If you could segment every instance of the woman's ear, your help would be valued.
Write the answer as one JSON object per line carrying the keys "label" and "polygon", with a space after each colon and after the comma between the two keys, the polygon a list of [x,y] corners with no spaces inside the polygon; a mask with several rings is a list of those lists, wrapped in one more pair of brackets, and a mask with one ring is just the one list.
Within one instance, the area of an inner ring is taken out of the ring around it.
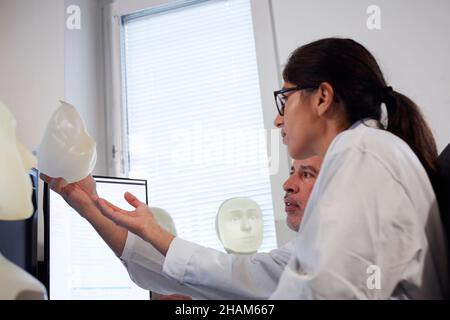
{"label": "woman's ear", "polygon": [[334,99],[335,95],[333,87],[328,82],[324,82],[319,85],[319,86],[316,92],[316,102],[317,112],[319,116],[323,116],[324,115],[331,109]]}

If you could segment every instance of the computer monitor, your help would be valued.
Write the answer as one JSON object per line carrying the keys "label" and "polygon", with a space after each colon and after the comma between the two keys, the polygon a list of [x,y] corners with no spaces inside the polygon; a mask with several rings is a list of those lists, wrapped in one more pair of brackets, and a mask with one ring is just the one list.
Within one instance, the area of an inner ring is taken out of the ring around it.
{"label": "computer monitor", "polygon": [[5,257],[35,277],[37,276],[37,225],[38,215],[37,210],[38,188],[38,172],[35,168],[29,172],[33,190],[32,195],[32,200],[34,211],[31,217],[27,220],[11,221],[0,221],[0,253]]}
{"label": "computer monitor", "polygon": [[[45,257],[48,276],[45,280],[50,300],[132,300],[149,299],[149,293],[132,282],[126,269],[121,262],[88,222],[77,213],[64,201],[62,197],[50,189],[46,185],[44,189],[45,243]],[[134,209],[123,199],[123,195],[127,190],[135,195],[142,201],[147,201],[147,180],[125,179],[102,177],[93,177],[96,181],[98,194],[103,198],[124,209]]]}

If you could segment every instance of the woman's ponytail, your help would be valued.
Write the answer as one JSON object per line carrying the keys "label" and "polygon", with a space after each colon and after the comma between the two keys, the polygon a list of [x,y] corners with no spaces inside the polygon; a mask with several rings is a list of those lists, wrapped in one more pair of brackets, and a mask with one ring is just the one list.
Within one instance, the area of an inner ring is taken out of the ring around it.
{"label": "woman's ponytail", "polygon": [[405,141],[415,153],[430,176],[431,179],[434,172],[438,172],[438,153],[435,141],[432,133],[417,105],[410,99],[404,95],[395,91],[390,87],[385,87],[382,100],[385,103],[388,115],[388,121],[387,130]]}

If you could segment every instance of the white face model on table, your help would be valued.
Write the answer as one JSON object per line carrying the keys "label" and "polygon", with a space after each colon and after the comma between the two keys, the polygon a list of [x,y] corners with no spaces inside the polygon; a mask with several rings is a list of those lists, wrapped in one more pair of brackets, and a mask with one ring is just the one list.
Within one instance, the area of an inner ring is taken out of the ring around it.
{"label": "white face model on table", "polygon": [[175,236],[177,236],[177,231],[173,220],[169,213],[165,210],[161,208],[155,207],[151,207],[150,209],[154,216],[156,220],[165,230],[169,232]]}
{"label": "white face model on table", "polygon": [[263,222],[261,209],[257,203],[250,198],[242,197],[235,197],[227,200],[223,202],[218,211],[216,218],[218,236],[227,252],[231,253],[252,254],[258,251],[261,246],[263,238]]}

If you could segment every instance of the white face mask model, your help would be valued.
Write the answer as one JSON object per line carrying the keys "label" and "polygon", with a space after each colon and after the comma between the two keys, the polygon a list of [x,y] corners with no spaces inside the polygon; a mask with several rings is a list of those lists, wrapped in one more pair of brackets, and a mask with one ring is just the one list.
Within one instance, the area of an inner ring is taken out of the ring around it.
{"label": "white face mask model", "polygon": [[177,236],[177,233],[175,225],[173,220],[171,217],[168,212],[163,209],[156,207],[151,207],[150,210],[153,214],[156,220],[165,230],[169,232],[175,236]]}
{"label": "white face mask model", "polygon": [[229,199],[223,202],[219,209],[216,219],[216,227],[219,238],[227,252],[247,254],[255,253],[261,246],[263,238],[263,222],[261,209],[256,202],[249,198],[241,197]]}
{"label": "white face mask model", "polygon": [[89,175],[94,168],[97,159],[96,146],[96,142],[90,137],[80,116],[73,106],[62,101],[59,109],[54,113],[47,126],[44,137],[40,145],[38,153],[38,167],[40,171],[49,176],[54,177],[62,177],[69,183],[80,181]]}
{"label": "white face mask model", "polygon": [[[0,168],[2,175],[0,182],[0,220],[24,220],[29,218],[33,214],[34,210],[32,202],[32,187],[28,171],[36,165],[36,159],[21,143],[16,140],[16,120],[12,114],[0,100]],[[0,254],[0,300],[10,300],[15,299],[24,300],[47,299],[46,289],[39,281],[7,259]]]}
{"label": "white face mask model", "polygon": [[28,172],[31,168],[36,166],[36,159],[16,138],[16,120],[12,114],[0,100],[0,168],[2,175],[0,182],[0,220],[22,220],[27,219],[33,214],[32,193],[32,186]]}

